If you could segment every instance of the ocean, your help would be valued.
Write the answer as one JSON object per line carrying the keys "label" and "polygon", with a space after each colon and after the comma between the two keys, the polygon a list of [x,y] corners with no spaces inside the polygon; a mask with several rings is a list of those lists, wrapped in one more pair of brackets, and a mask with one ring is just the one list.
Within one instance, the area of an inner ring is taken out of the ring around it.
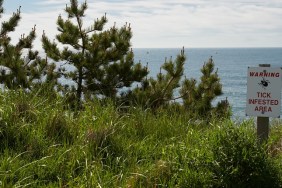
{"label": "ocean", "polygon": [[[185,48],[185,54],[187,58],[185,65],[185,76],[188,78],[194,78],[199,80],[201,74],[200,70],[204,63],[212,56],[215,64],[215,69],[218,69],[218,74],[221,80],[223,87],[223,95],[215,99],[214,103],[227,98],[232,108],[233,118],[242,118],[246,117],[245,113],[247,88],[247,73],[248,67],[256,67],[260,64],[269,64],[273,67],[282,67],[282,48]],[[159,73],[160,67],[164,62],[166,57],[175,59],[178,53],[180,53],[181,49],[171,48],[137,48],[133,49],[135,56],[135,62],[139,61],[145,66],[148,62],[148,67],[150,71],[149,76],[154,77]]]}

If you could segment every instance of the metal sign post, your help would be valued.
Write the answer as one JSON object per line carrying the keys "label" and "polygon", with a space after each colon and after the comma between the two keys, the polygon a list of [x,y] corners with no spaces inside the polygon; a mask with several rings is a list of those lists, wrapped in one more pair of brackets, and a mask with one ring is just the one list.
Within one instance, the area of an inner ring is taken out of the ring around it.
{"label": "metal sign post", "polygon": [[[257,138],[260,140],[258,141],[264,142],[262,141],[267,141],[269,136],[269,117],[259,117],[258,115],[257,120]],[[258,66],[263,67],[270,67],[270,64],[261,64]]]}

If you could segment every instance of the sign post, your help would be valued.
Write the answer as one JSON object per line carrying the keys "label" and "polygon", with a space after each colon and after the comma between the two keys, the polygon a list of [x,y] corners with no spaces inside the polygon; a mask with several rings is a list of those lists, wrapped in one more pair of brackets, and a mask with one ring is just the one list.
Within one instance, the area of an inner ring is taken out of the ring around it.
{"label": "sign post", "polygon": [[282,72],[281,68],[274,68],[270,67],[270,64],[260,64],[259,67],[248,67],[247,90],[247,98],[246,115],[251,116],[257,116],[257,135],[259,140],[263,141],[268,139],[269,131],[269,117],[280,117],[281,103],[281,90]]}

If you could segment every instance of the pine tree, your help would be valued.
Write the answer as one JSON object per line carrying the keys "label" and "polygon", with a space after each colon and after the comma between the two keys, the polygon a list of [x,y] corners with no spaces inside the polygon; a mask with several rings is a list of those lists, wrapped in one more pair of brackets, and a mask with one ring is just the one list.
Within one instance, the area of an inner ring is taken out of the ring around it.
{"label": "pine tree", "polygon": [[[125,87],[129,88],[133,82],[140,82],[147,74],[146,68],[142,67],[140,63],[134,65],[134,55],[130,47],[130,40],[133,34],[129,23],[118,29],[115,25],[108,30],[104,30],[104,27],[107,22],[106,14],[99,19],[94,20],[94,24],[89,27],[84,27],[83,22],[87,8],[87,2],[83,3],[79,6],[77,0],[70,0],[70,6],[66,6],[65,11],[67,14],[67,19],[63,19],[60,14],[57,20],[59,34],[56,37],[57,41],[50,41],[44,33],[42,39],[44,49],[48,57],[58,62],[61,62],[61,69],[59,69],[63,77],[74,82],[71,88],[68,83],[63,85],[64,92],[73,94],[79,106],[83,95],[90,98],[97,96],[115,98],[119,90]],[[65,65],[71,66],[72,70],[66,69]]]}
{"label": "pine tree", "polygon": [[[14,46],[11,42],[11,38],[9,37],[9,33],[13,32],[18,25],[21,18],[20,13],[20,8],[10,17],[8,21],[2,22],[0,33],[0,64],[1,68],[0,73],[0,83],[4,85],[7,89],[14,89],[21,88],[31,90],[44,82],[45,83],[49,83],[54,81],[55,75],[53,74],[55,66],[47,64],[47,59],[41,59],[38,55],[38,51],[32,50],[32,44],[36,36],[36,32],[35,25],[27,36],[24,34],[21,35],[18,42]],[[2,15],[4,11],[2,6],[4,1],[2,0],[0,2],[0,14]]]}
{"label": "pine tree", "polygon": [[222,113],[220,114],[216,114],[221,116],[225,113],[229,112],[228,107],[228,100],[219,102],[217,106],[215,107],[212,106],[212,102],[214,99],[222,94],[222,84],[220,83],[220,79],[216,71],[214,71],[214,62],[212,56],[203,66],[201,70],[202,75],[200,79],[200,82],[197,86],[197,82],[194,78],[184,80],[181,88],[180,93],[183,97],[183,102],[184,106],[190,113],[195,114],[199,116],[208,118],[209,116],[214,115],[211,113]]}
{"label": "pine tree", "polygon": [[214,71],[214,62],[211,57],[203,66],[201,70],[202,75],[198,84],[195,78],[186,79],[186,75],[184,79],[184,66],[186,58],[183,47],[183,49],[174,61],[170,57],[170,60],[166,60],[162,66],[159,73],[156,78],[152,78],[146,79],[142,82],[142,86],[135,89],[129,94],[124,96],[124,101],[130,99],[131,104],[135,105],[139,105],[145,108],[157,109],[161,107],[169,108],[173,106],[178,110],[183,110],[190,116],[199,118],[204,117],[207,119],[213,115],[228,117],[230,116],[228,101],[226,100],[219,102],[215,108],[212,104],[214,99],[222,94],[222,86],[217,71]]}
{"label": "pine tree", "polygon": [[184,51],[184,47],[180,53],[173,62],[172,57],[168,60],[166,59],[164,63],[160,69],[160,71],[156,78],[150,77],[152,78],[146,79],[142,82],[142,86],[137,88],[131,93],[127,96],[123,98],[127,99],[130,98],[132,103],[135,104],[140,105],[146,108],[153,108],[155,109],[164,106],[175,99],[175,94],[176,89],[180,87],[180,82],[182,78],[184,71],[184,65],[186,58]]}

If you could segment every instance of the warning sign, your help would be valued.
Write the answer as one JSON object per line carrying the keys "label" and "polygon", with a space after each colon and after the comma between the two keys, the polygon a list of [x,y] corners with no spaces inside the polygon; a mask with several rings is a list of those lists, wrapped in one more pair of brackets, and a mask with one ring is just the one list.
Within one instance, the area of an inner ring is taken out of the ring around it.
{"label": "warning sign", "polygon": [[282,72],[281,68],[265,67],[248,67],[247,86],[247,92],[246,111],[246,115],[250,116],[271,117],[280,117],[281,103],[281,96],[282,76]]}

